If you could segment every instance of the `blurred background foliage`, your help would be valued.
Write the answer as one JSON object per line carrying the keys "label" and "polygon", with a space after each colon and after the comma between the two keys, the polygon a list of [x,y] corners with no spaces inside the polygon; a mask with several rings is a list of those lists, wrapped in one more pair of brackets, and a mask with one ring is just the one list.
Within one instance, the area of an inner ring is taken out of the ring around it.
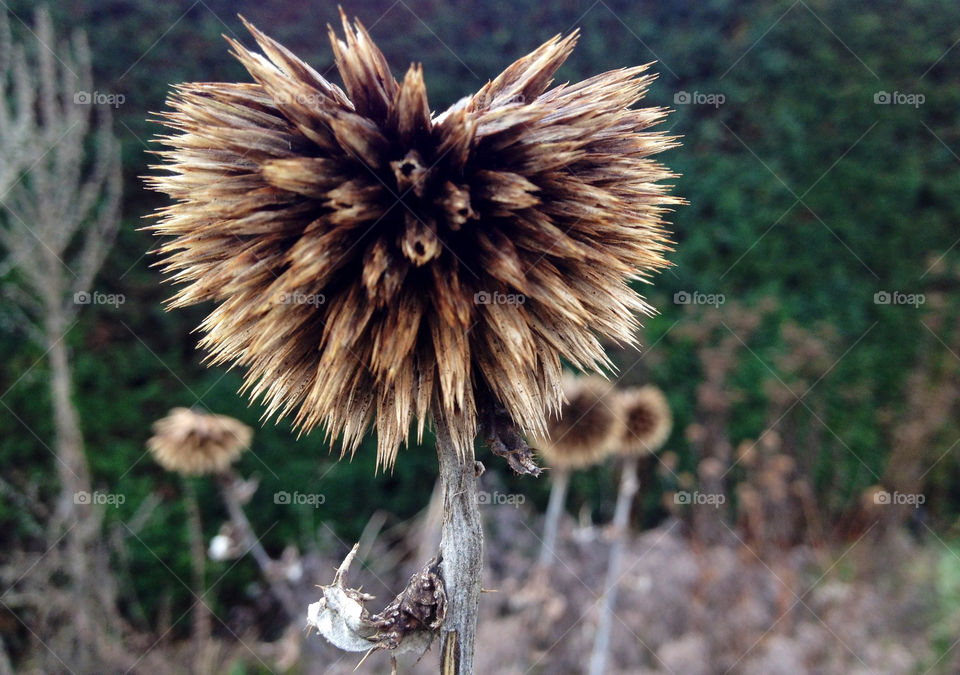
{"label": "blurred background foliage", "polygon": [[[696,440],[716,422],[729,451],[774,424],[812,482],[828,525],[843,521],[868,486],[880,483],[898,446],[898,429],[922,408],[919,368],[934,380],[956,376],[960,185],[960,91],[955,80],[960,58],[960,5],[948,0],[885,0],[872,3],[733,1],[635,3],[622,0],[469,2],[354,0],[344,9],[364,22],[399,76],[410,61],[422,61],[434,111],[441,111],[549,37],[580,27],[580,44],[557,78],[574,81],[602,71],[653,61],[659,74],[645,103],[676,108],[666,124],[684,143],[663,158],[679,175],[675,191],[691,202],[674,214],[675,265],[645,291],[661,314],[646,321],[643,353],[611,350],[626,383],[653,381],[666,391],[676,414],[675,432],[666,447],[678,455],[680,471],[695,472],[708,443]],[[269,552],[276,555],[286,543],[337,548],[356,539],[373,513],[383,510],[392,522],[408,518],[425,508],[436,473],[432,448],[408,447],[391,474],[374,474],[374,443],[368,442],[351,461],[340,462],[319,431],[298,440],[287,424],[259,426],[260,407],[237,395],[241,373],[204,367],[192,333],[209,307],[166,313],[162,301],[171,295],[144,252],[157,244],[138,228],[163,199],[144,190],[140,177],[150,172],[151,112],[160,111],[171,82],[251,79],[227,51],[223,33],[253,44],[236,15],[240,13],[326,74],[332,67],[326,24],[338,20],[330,2],[79,0],[50,6],[57,33],[82,27],[91,41],[97,90],[126,97],[114,113],[115,131],[123,140],[124,224],[94,289],[126,296],[122,306],[87,306],[68,338],[75,364],[75,390],[96,488],[127,497],[107,518],[127,521],[151,491],[164,499],[125,560],[132,618],[149,627],[166,601],[177,616],[189,606],[189,593],[154,557],[183,579],[190,568],[180,482],[151,462],[144,449],[151,423],[175,406],[201,405],[257,427],[253,448],[237,468],[263,482],[248,511]],[[0,348],[6,356],[0,374],[0,458],[7,481],[36,485],[41,498],[56,494],[51,454],[43,449],[52,434],[45,363],[5,308],[0,308]],[[925,477],[927,504],[915,517],[948,534],[960,511],[957,455],[948,452]],[[600,522],[611,515],[617,478],[608,466],[574,476],[569,510],[588,508]],[[232,606],[258,574],[251,560],[212,564],[217,608]],[[661,480],[651,466],[645,473],[636,516],[648,527],[665,518]],[[0,548],[29,547],[32,536],[15,505],[0,500]],[[509,488],[544,506],[548,484],[512,476],[483,449],[480,456]],[[216,533],[223,508],[210,481],[196,480],[208,537]],[[916,451],[933,463],[957,436],[956,415],[928,435],[937,445]],[[277,506],[270,497],[279,490],[326,494],[321,508]],[[875,304],[874,294],[883,291],[926,294],[922,307]],[[924,94],[922,106],[874,104],[879,91]],[[680,292],[724,295],[720,307],[676,304]],[[674,104],[681,92],[723,95],[722,106]],[[33,0],[6,0],[11,12],[30,24]],[[813,344],[823,347],[823,359],[792,358]],[[724,399],[719,408],[706,402],[711,385]],[[955,594],[955,570],[944,568],[945,581]],[[24,23],[11,20],[15,35],[29,37]]]}

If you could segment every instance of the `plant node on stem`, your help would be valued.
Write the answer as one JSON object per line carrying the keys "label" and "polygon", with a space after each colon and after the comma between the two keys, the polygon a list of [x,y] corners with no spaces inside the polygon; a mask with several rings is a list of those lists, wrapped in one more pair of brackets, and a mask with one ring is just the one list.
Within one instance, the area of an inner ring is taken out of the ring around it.
{"label": "plant node on stem", "polygon": [[346,575],[357,551],[356,545],[342,563],[330,586],[321,586],[323,597],[308,608],[307,623],[338,648],[355,652],[385,649],[394,653],[415,652],[422,654],[438,634],[441,638],[441,672],[456,675],[472,675],[483,562],[483,539],[478,496],[478,481],[484,466],[475,460],[472,449],[467,453],[458,453],[445,423],[436,421],[436,433],[443,506],[443,520],[439,555],[414,574],[403,591],[379,614],[371,616],[363,605],[374,597],[346,586]]}

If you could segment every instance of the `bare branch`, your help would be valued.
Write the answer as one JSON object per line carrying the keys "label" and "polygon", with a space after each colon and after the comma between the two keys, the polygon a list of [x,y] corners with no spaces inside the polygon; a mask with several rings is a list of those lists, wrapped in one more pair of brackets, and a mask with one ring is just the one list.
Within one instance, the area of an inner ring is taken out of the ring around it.
{"label": "bare branch", "polygon": [[[0,159],[0,244],[7,252],[5,267],[13,273],[10,280],[23,289],[22,296],[40,298],[45,313],[55,312],[64,324],[78,309],[73,295],[89,290],[114,239],[119,223],[121,182],[120,145],[113,132],[109,107],[92,98],[93,82],[90,51],[84,33],[77,31],[69,42],[57,42],[47,11],[36,12],[34,32],[38,40],[29,55],[12,43],[6,13],[0,17]],[[94,122],[97,128],[94,150],[87,151],[88,135]]]}

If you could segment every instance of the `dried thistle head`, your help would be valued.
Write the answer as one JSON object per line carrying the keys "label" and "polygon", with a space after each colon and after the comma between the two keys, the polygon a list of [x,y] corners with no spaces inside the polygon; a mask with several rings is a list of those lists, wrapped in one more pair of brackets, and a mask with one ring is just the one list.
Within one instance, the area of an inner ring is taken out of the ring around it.
{"label": "dried thistle head", "polygon": [[639,315],[652,310],[629,285],[665,265],[669,243],[662,216],[681,199],[666,194],[671,173],[650,157],[676,144],[673,138],[646,130],[666,116],[663,108],[633,108],[653,78],[643,66],[617,70],[549,89],[554,74],[573,49],[577,35],[553,38],[439,117],[431,114],[420,65],[412,65],[399,83],[362,25],[343,19],[344,39],[329,35],[344,89],[329,82],[280,45],[247,23],[263,54],[229,43],[256,83],[198,83],[178,85],[161,120],[175,132],[160,139],[172,149],[159,153],[169,174],[148,179],[153,187],[174,199],[150,230],[172,238],[159,249],[169,278],[185,285],[170,302],[174,308],[210,300],[218,304],[201,326],[212,364],[233,363],[247,368],[245,390],[266,402],[265,416],[292,414],[302,431],[321,424],[352,453],[376,416],[378,461],[390,466],[416,418],[420,440],[427,417],[446,423],[460,452],[471,446],[477,431],[477,400],[491,400],[504,407],[521,431],[543,436],[548,414],[559,409],[562,358],[582,369],[597,369],[608,363],[599,338],[634,344]]}
{"label": "dried thistle head", "polygon": [[173,408],[167,416],[155,422],[153,426],[154,435],[147,441],[147,447],[155,460],[165,469],[187,475],[211,474],[224,471],[249,447],[253,434],[251,428],[231,417],[197,412],[186,408]]}
{"label": "dried thistle head", "polygon": [[668,438],[672,429],[672,414],[666,397],[660,389],[651,385],[624,390],[619,394],[620,400],[619,410],[623,420],[623,435],[619,444],[619,451],[625,454],[645,455],[654,453],[661,449]]}
{"label": "dried thistle head", "polygon": [[600,377],[590,376],[577,378],[567,375],[563,379],[563,389],[566,401],[562,404],[558,417],[548,419],[548,436],[535,442],[550,467],[569,470],[584,468],[598,462],[608,455],[623,433],[623,416],[619,409],[616,393],[612,391],[612,385]]}

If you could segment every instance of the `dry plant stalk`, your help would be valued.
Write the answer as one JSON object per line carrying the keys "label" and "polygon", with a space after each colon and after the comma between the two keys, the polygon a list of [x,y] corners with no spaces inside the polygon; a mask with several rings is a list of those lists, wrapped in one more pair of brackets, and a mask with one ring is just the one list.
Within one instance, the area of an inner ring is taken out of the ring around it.
{"label": "dry plant stalk", "polygon": [[600,603],[600,613],[589,665],[589,675],[602,675],[607,672],[607,662],[622,565],[630,514],[635,496],[639,489],[637,474],[639,458],[659,451],[670,435],[673,422],[672,413],[665,395],[659,388],[650,385],[618,392],[616,409],[622,420],[619,426],[620,434],[617,445],[622,458],[621,477],[613,522],[613,543],[609,554],[608,567]]}
{"label": "dry plant stalk", "polygon": [[[195,489],[188,479],[183,479],[182,483],[187,514],[187,527],[191,561],[192,581],[192,592],[198,600],[206,595],[206,553],[203,536],[202,521]],[[199,600],[193,605],[192,647],[194,667],[198,672],[202,672],[212,636],[212,611],[205,601]]]}
{"label": "dry plant stalk", "polygon": [[302,431],[322,425],[329,438],[342,438],[342,453],[353,453],[375,419],[379,465],[391,467],[415,420],[419,444],[428,417],[436,427],[446,511],[439,564],[449,597],[444,628],[453,627],[457,672],[471,672],[482,548],[472,444],[481,426],[491,448],[521,473],[538,473],[521,434],[544,436],[547,416],[560,407],[562,358],[581,369],[598,370],[609,363],[599,338],[635,345],[638,316],[652,310],[630,284],[665,266],[669,241],[662,217],[682,199],[666,194],[672,173],[650,157],[677,144],[674,138],[646,130],[667,115],[664,108],[633,108],[653,79],[644,66],[621,69],[549,89],[554,74],[573,49],[577,36],[555,37],[438,117],[430,112],[421,66],[412,64],[399,83],[363,26],[342,17],[344,40],[330,30],[331,45],[344,88],[331,83],[282,46],[247,23],[263,54],[229,43],[256,83],[198,83],[178,85],[161,120],[174,134],[162,137],[165,175],[148,178],[150,185],[175,200],[149,229],[170,239],[160,247],[165,273],[184,286],[171,301],[174,308],[211,300],[218,304],[201,326],[212,364],[231,363],[246,367],[245,390],[266,403],[266,417],[290,415]]}
{"label": "dry plant stalk", "polygon": [[10,186],[14,184],[21,172],[35,160],[38,153],[31,142],[31,136],[35,123],[33,112],[36,94],[36,84],[32,79],[22,48],[13,44],[7,12],[3,10],[0,14],[0,150],[3,160],[0,164],[0,195],[5,196]]}
{"label": "dry plant stalk", "polygon": [[69,620],[59,622],[70,627],[76,638],[61,656],[79,671],[90,670],[98,659],[106,660],[122,650],[108,633],[121,623],[115,607],[105,606],[92,580],[100,563],[96,556],[102,513],[81,498],[91,491],[91,479],[77,410],[72,400],[72,369],[66,337],[111,245],[120,220],[121,165],[119,140],[113,135],[109,107],[84,104],[75,99],[79,92],[94,90],[89,48],[84,34],[78,30],[69,41],[57,39],[47,10],[37,9],[31,33],[38,43],[34,51],[12,41],[5,4],[0,11],[0,250],[0,274],[11,281],[3,287],[3,311],[16,313],[18,328],[43,349],[50,366],[51,401],[53,409],[55,466],[60,484],[60,496],[48,530],[51,543],[63,536],[68,549],[66,573],[73,596]]}
{"label": "dry plant stalk", "polygon": [[[58,518],[68,520],[74,515],[74,494],[90,490],[89,477],[77,413],[70,399],[70,365],[64,338],[113,240],[119,221],[119,202],[121,185],[119,143],[111,129],[110,107],[79,104],[74,100],[77,92],[93,89],[89,49],[84,34],[78,31],[71,42],[57,41],[48,12],[37,10],[34,32],[41,45],[56,45],[56,56],[50,47],[37,48],[35,58],[28,58],[20,46],[11,44],[5,11],[0,28],[0,163],[0,244],[7,254],[0,268],[15,271],[4,293],[23,314],[23,326],[50,358],[56,437],[57,468],[65,491],[58,509]],[[15,109],[8,108],[7,96],[17,99]],[[96,140],[95,151],[89,152],[91,136]],[[7,92],[8,67],[13,91]]]}
{"label": "dry plant stalk", "polygon": [[[274,563],[255,534],[243,507],[256,490],[258,479],[245,481],[232,469],[232,465],[250,446],[254,430],[234,418],[180,407],[172,409],[167,416],[153,423],[154,434],[147,442],[147,447],[154,460],[166,470],[178,473],[182,476],[212,475],[216,478],[230,518],[229,523],[237,554],[249,552],[264,575],[272,591],[292,619],[298,614],[298,605],[290,589],[275,578],[273,571]],[[188,509],[196,507],[196,500],[192,486],[188,480],[184,480]],[[196,612],[201,613],[208,610],[204,603],[197,603]]]}

